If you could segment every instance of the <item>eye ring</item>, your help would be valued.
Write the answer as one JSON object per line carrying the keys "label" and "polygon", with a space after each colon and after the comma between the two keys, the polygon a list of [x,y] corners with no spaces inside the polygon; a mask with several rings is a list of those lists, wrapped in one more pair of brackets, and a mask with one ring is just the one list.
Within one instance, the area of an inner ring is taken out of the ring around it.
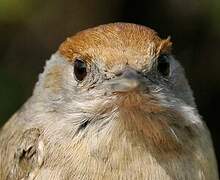
{"label": "eye ring", "polygon": [[170,74],[170,64],[168,58],[168,56],[164,54],[163,54],[158,57],[157,66],[157,71],[164,77],[168,77]]}
{"label": "eye ring", "polygon": [[84,80],[87,74],[87,66],[86,62],[80,59],[76,59],[74,62],[74,73],[76,80],[80,82]]}

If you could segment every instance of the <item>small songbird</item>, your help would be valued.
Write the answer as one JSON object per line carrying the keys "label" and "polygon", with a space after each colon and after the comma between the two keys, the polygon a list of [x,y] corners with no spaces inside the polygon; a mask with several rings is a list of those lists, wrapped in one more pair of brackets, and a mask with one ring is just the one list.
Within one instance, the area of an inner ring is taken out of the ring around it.
{"label": "small songbird", "polygon": [[47,61],[44,71],[39,77],[32,96],[23,106],[2,128],[0,134],[0,180],[120,180],[218,180],[217,164],[209,131],[198,113],[191,90],[185,77],[183,69],[171,53],[171,45],[170,38],[162,39],[152,29],[139,25],[124,23],[112,23],[81,31],[61,44],[58,51]]}

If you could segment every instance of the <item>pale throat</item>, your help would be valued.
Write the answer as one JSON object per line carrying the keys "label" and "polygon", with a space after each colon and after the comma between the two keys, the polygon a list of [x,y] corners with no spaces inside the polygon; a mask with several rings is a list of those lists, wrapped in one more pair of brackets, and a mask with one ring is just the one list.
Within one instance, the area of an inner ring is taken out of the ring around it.
{"label": "pale throat", "polygon": [[134,145],[146,147],[152,147],[164,149],[164,151],[170,150],[174,150],[180,147],[183,140],[181,135],[185,130],[183,126],[178,126],[178,124],[181,124],[183,120],[182,116],[176,112],[169,109],[161,106],[156,100],[149,96],[144,98],[138,95],[136,96],[133,95],[117,99],[117,103],[118,109],[114,116],[110,117],[109,123],[98,134],[96,139],[98,144],[103,144],[107,149],[107,145],[109,145],[108,149],[109,148],[118,141],[118,143],[125,140]]}

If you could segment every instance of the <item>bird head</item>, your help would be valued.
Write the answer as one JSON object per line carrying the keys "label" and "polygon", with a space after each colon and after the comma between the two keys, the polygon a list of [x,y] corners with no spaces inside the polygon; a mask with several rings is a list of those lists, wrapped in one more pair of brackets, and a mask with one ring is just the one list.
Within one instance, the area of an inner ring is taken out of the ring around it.
{"label": "bird head", "polygon": [[189,86],[185,77],[183,69],[171,53],[171,45],[170,38],[165,39],[161,39],[154,30],[143,26],[125,23],[113,23],[84,30],[69,38],[60,45],[59,49],[51,58],[47,63],[38,83],[35,89],[34,96],[38,103],[40,102],[42,111],[55,114],[53,123],[60,128],[68,125],[69,132],[73,134],[84,134],[89,132],[93,134],[102,132],[107,133],[113,131],[112,129],[118,129],[117,132],[121,131],[136,132],[140,133],[147,137],[155,139],[165,138],[167,134],[171,135],[173,139],[177,138],[175,131],[170,127],[180,128],[198,119],[194,112],[194,100]]}

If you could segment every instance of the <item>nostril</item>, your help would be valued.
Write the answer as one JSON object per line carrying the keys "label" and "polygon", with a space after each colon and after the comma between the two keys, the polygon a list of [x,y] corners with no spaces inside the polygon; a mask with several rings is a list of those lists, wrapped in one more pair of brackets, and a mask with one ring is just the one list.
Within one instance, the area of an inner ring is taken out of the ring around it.
{"label": "nostril", "polygon": [[120,76],[124,73],[121,71],[119,71],[115,73],[115,76]]}
{"label": "nostril", "polygon": [[131,68],[126,68],[124,69],[119,71],[115,73],[116,78],[117,77],[120,76],[122,77],[126,77],[131,78],[129,77],[140,75],[141,73]]}

